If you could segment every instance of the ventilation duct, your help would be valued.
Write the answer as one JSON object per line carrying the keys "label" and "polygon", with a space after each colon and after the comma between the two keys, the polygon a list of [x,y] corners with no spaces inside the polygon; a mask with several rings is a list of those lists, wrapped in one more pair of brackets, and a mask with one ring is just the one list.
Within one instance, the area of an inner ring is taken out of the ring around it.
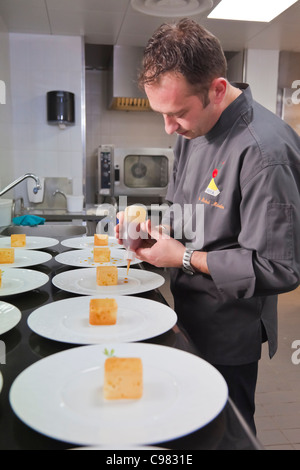
{"label": "ventilation duct", "polygon": [[149,102],[144,92],[138,88],[137,79],[138,73],[141,65],[144,49],[141,47],[114,45],[109,70],[109,109],[129,111],[151,111]]}

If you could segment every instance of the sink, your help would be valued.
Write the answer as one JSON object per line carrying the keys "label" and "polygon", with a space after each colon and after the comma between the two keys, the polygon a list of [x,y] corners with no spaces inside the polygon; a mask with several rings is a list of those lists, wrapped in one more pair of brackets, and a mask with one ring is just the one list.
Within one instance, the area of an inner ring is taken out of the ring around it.
{"label": "sink", "polygon": [[55,209],[51,208],[45,209],[33,209],[30,207],[28,208],[24,208],[22,212],[22,215],[26,215],[28,214],[40,216],[49,215],[47,214],[54,215],[63,215],[63,216],[68,214],[67,210],[63,208],[64,209]]}
{"label": "sink", "polygon": [[23,233],[29,236],[41,236],[53,238],[60,237],[86,235],[86,227],[81,225],[77,225],[58,223],[56,224],[47,222],[43,225],[31,226],[15,226],[11,225],[3,228],[3,229],[0,233],[0,235],[5,236],[9,236],[13,234]]}

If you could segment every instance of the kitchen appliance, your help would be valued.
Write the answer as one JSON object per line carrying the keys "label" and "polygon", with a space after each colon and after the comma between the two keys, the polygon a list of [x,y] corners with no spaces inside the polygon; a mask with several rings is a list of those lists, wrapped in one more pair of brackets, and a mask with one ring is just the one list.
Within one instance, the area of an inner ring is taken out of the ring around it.
{"label": "kitchen appliance", "polygon": [[113,145],[101,145],[98,149],[98,195],[100,199],[107,198],[120,198],[120,196],[127,196],[129,203],[139,202],[148,205],[163,202],[167,192],[167,188],[172,170],[174,158],[173,150],[168,148],[128,148],[116,147]]}

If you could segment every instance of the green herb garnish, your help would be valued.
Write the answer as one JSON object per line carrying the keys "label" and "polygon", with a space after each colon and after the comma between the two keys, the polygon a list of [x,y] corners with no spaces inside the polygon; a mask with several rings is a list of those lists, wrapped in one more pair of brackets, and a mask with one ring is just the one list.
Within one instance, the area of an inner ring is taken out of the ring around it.
{"label": "green herb garnish", "polygon": [[110,351],[109,352],[107,348],[104,349],[104,354],[108,357],[113,357],[115,352],[114,349],[110,349],[112,350]]}

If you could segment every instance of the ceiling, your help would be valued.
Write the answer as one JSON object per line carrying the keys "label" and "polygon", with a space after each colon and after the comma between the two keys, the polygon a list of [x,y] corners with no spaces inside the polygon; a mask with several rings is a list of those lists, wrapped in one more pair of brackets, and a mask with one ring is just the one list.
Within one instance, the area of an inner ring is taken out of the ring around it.
{"label": "ceiling", "polygon": [[[22,33],[62,35],[79,35],[84,37],[85,43],[94,44],[110,45],[145,46],[149,37],[162,22],[175,19],[166,17],[162,18],[147,15],[137,12],[131,7],[130,0],[0,0],[0,14],[9,32]],[[193,16],[194,19],[219,37],[225,50],[230,51],[235,51],[247,48],[300,51],[300,1],[293,5],[270,23],[229,21],[207,19],[207,15],[212,8],[204,15]],[[221,0],[213,0],[215,5]]]}

